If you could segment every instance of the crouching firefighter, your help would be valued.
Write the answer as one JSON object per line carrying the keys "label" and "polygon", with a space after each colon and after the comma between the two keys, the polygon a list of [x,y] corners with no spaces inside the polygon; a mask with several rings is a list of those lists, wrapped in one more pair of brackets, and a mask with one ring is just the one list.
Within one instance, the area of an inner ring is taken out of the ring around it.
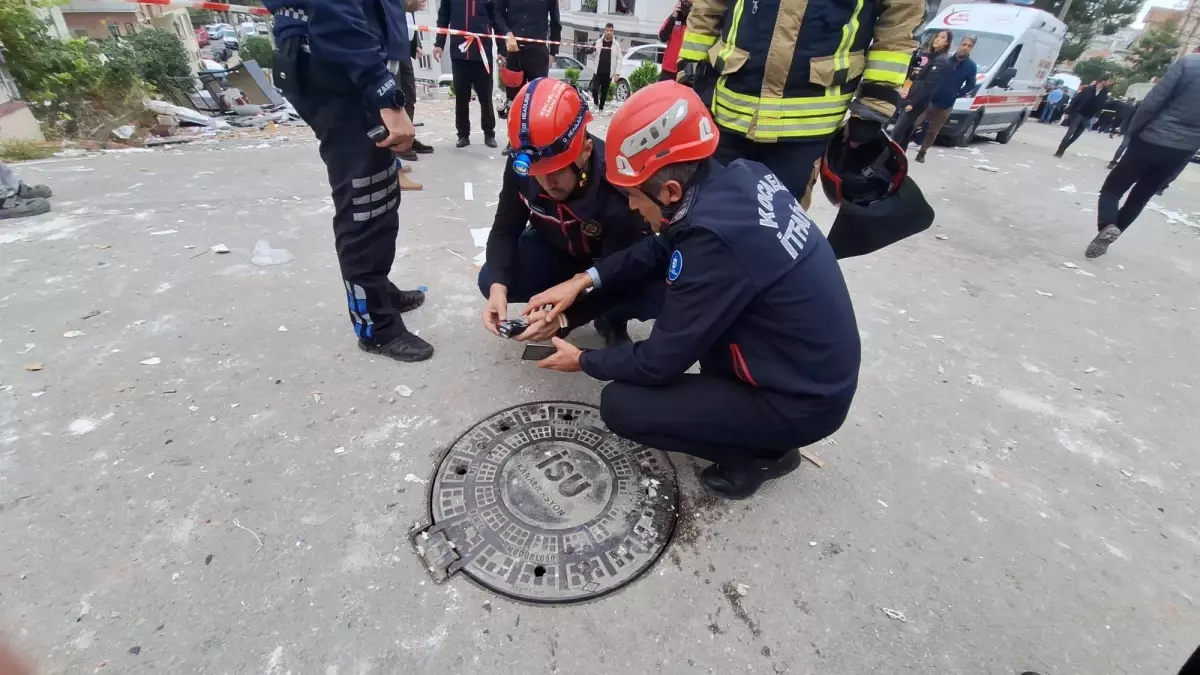
{"label": "crouching firefighter", "polygon": [[[422,361],[432,356],[434,347],[407,330],[400,313],[419,307],[425,299],[422,291],[401,291],[387,278],[394,261],[399,222],[397,210],[400,202],[394,154],[410,150],[416,132],[404,107],[406,102],[395,76],[402,60],[409,58],[409,41],[403,5],[389,0],[355,0],[348,2],[326,2],[310,0],[264,0],[275,17],[274,36],[277,47],[274,64],[275,82],[318,137],[320,156],[327,169],[335,209],[333,219],[334,238],[350,314],[361,349],[402,361]],[[381,125],[388,133],[376,143],[367,134]]]}
{"label": "crouching firefighter", "polygon": [[[721,133],[698,95],[680,83],[662,81],[637,91],[614,115],[607,135],[606,165],[609,182],[628,191],[629,204],[654,224],[659,237],[649,237],[530,300],[529,318],[553,324],[558,313],[569,310],[584,291],[616,292],[654,282],[668,284],[664,304],[647,341],[585,352],[556,338],[557,353],[538,363],[541,367],[613,381],[601,393],[601,415],[608,428],[623,437],[661,449],[692,455],[713,462],[701,472],[702,485],[720,496],[737,499],[751,496],[764,481],[788,474],[800,465],[799,449],[833,434],[845,421],[858,381],[861,346],[853,308],[835,253],[783,183],[764,164],[738,159],[724,166],[713,159]],[[697,361],[700,374],[685,373]]]}
{"label": "crouching firefighter", "polygon": [[[538,293],[643,240],[655,238],[643,216],[631,208],[624,194],[606,180],[604,142],[586,132],[592,115],[574,87],[557,79],[535,78],[516,94],[507,122],[512,151],[505,168],[499,201],[486,246],[486,262],[478,276],[479,290],[487,300],[481,316],[485,329],[499,335],[499,324],[507,319],[508,302],[525,302]],[[657,315],[665,290],[661,282],[628,285],[617,292],[599,291],[564,314],[558,323],[538,322],[517,337],[523,341],[542,341],[592,321],[608,346],[630,342],[626,324],[632,319],[648,320]]]}

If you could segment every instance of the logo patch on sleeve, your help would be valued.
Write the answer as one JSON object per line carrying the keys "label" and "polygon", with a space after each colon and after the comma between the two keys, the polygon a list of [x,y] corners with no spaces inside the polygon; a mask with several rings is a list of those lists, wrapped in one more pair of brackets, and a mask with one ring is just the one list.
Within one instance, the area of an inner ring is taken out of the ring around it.
{"label": "logo patch on sleeve", "polygon": [[681,253],[679,250],[675,250],[672,254],[667,278],[669,282],[674,282],[680,277],[683,267],[683,258]]}

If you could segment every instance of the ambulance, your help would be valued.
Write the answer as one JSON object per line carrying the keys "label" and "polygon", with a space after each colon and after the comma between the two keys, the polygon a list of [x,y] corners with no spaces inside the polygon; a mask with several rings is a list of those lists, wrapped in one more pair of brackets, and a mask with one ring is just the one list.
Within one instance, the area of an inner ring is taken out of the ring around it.
{"label": "ambulance", "polygon": [[1044,83],[1053,70],[1066,34],[1066,25],[1049,13],[1032,7],[1007,4],[982,3],[949,5],[940,11],[927,25],[918,38],[923,46],[940,30],[951,30],[954,38],[951,50],[955,51],[963,36],[976,37],[976,43],[970,57],[977,65],[976,87],[971,94],[956,101],[949,119],[939,135],[940,140],[964,147],[978,134],[995,133],[997,142],[1007,143],[1038,106],[1044,92]]}

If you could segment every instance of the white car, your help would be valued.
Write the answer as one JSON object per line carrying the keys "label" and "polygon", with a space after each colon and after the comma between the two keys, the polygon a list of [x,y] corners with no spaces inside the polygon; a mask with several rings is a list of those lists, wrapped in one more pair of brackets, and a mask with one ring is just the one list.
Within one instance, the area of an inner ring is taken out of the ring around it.
{"label": "white car", "polygon": [[615,100],[624,102],[632,92],[629,82],[629,78],[633,72],[645,62],[655,63],[656,77],[661,70],[661,65],[665,51],[667,45],[660,43],[634,46],[625,51],[619,77],[614,96]]}
{"label": "white car", "polygon": [[240,23],[237,32],[240,37],[245,37],[254,36],[258,34],[257,28],[253,20]]}

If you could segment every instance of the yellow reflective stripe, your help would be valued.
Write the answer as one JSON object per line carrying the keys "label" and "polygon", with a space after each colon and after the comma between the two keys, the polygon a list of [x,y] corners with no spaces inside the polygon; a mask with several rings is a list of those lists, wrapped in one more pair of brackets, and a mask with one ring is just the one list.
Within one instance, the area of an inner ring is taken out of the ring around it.
{"label": "yellow reflective stripe", "polygon": [[863,74],[862,79],[866,81],[872,81],[899,86],[903,84],[906,78],[907,67],[905,67],[905,72],[894,72],[896,71],[868,67]]}
{"label": "yellow reflective stripe", "polygon": [[678,57],[683,60],[698,61],[708,61],[708,52],[711,46],[715,44],[718,40],[717,36],[709,35],[692,31],[685,31]]}
{"label": "yellow reflective stripe", "polygon": [[906,69],[911,61],[911,54],[904,52],[877,50],[871,50],[868,54],[868,67],[884,67],[880,62],[898,65]]}
{"label": "yellow reflective stripe", "polygon": [[[796,119],[771,119],[760,117],[753,120],[751,116],[727,110],[723,105],[714,105],[714,117],[719,125],[758,139],[773,139],[806,136],[823,136],[834,132],[841,124],[844,119],[844,112],[819,117]],[[750,127],[753,122],[755,128],[754,132],[750,133]]]}
{"label": "yellow reflective stripe", "polygon": [[735,46],[741,15],[744,8],[744,0],[737,0],[733,8],[733,20],[727,36],[725,36],[726,42],[717,57],[721,60],[725,60],[733,53]]}
{"label": "yellow reflective stripe", "polygon": [[[833,54],[835,71],[849,69],[849,54],[852,41],[857,32],[859,25],[859,16],[864,4],[863,0],[856,0],[856,4],[849,21],[843,26],[841,40],[837,49]],[[831,87],[830,91],[839,87]]]}
{"label": "yellow reflective stripe", "polygon": [[756,112],[768,117],[799,117],[826,114],[839,114],[847,109],[854,94],[850,93],[811,97],[767,98],[752,96],[729,90],[721,83],[716,90],[716,102],[732,110],[736,110],[751,116]]}
{"label": "yellow reflective stripe", "polygon": [[708,55],[707,50],[698,50],[683,48],[682,47],[678,54],[678,59],[686,61],[694,61],[699,62],[708,60]]}

